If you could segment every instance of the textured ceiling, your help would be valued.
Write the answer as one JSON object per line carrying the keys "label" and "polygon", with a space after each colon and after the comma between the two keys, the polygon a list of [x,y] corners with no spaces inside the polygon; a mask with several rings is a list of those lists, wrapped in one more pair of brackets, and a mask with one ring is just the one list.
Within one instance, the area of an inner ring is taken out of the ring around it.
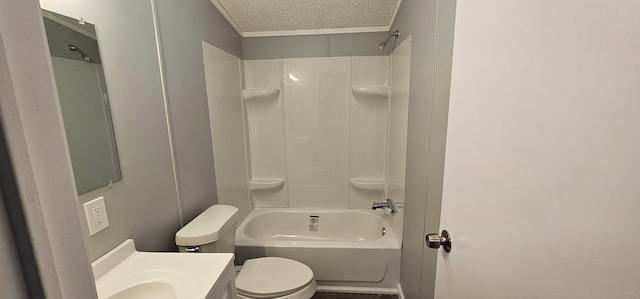
{"label": "textured ceiling", "polygon": [[387,31],[392,21],[400,0],[211,0],[213,3],[241,34],[246,35],[255,32],[259,33],[269,32],[273,33],[268,35],[289,35],[293,31],[305,31],[309,32],[320,30],[333,30],[337,32],[380,31]]}

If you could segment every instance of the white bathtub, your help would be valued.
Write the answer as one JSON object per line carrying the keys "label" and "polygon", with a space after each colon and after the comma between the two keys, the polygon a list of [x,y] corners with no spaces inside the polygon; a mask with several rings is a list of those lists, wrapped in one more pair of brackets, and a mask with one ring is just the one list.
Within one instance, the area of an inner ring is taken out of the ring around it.
{"label": "white bathtub", "polygon": [[382,211],[347,209],[303,209],[281,208],[255,208],[236,230],[236,258],[239,263],[243,263],[246,259],[264,256],[280,256],[300,261],[312,268],[319,287],[326,286],[342,289],[352,287],[395,289],[398,283],[400,252],[401,247],[390,222],[391,218],[402,216],[386,214]]}

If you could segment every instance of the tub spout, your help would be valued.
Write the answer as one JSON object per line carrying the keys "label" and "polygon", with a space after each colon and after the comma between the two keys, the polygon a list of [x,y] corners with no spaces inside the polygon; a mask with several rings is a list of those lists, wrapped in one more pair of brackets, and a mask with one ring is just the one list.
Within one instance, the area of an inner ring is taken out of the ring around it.
{"label": "tub spout", "polygon": [[389,208],[391,213],[394,214],[395,214],[397,210],[394,201],[391,199],[386,199],[386,201],[384,202],[373,202],[372,205],[372,209],[374,210],[378,209]]}

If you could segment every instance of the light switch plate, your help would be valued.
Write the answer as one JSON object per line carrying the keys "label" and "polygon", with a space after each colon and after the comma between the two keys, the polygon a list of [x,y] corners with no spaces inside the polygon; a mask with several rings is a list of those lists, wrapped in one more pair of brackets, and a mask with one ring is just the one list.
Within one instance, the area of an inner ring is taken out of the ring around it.
{"label": "light switch plate", "polygon": [[94,235],[108,227],[109,225],[105,204],[104,197],[102,196],[83,204],[86,218],[88,224],[89,230],[90,235]]}

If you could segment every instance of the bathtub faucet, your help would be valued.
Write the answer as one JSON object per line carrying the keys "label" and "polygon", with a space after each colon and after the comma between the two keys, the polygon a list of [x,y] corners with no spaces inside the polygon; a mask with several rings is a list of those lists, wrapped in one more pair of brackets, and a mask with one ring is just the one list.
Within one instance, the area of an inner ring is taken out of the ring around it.
{"label": "bathtub faucet", "polygon": [[386,199],[386,201],[384,202],[373,202],[372,205],[372,209],[374,210],[378,209],[389,208],[391,213],[394,214],[396,213],[396,206],[393,200],[391,199]]}

